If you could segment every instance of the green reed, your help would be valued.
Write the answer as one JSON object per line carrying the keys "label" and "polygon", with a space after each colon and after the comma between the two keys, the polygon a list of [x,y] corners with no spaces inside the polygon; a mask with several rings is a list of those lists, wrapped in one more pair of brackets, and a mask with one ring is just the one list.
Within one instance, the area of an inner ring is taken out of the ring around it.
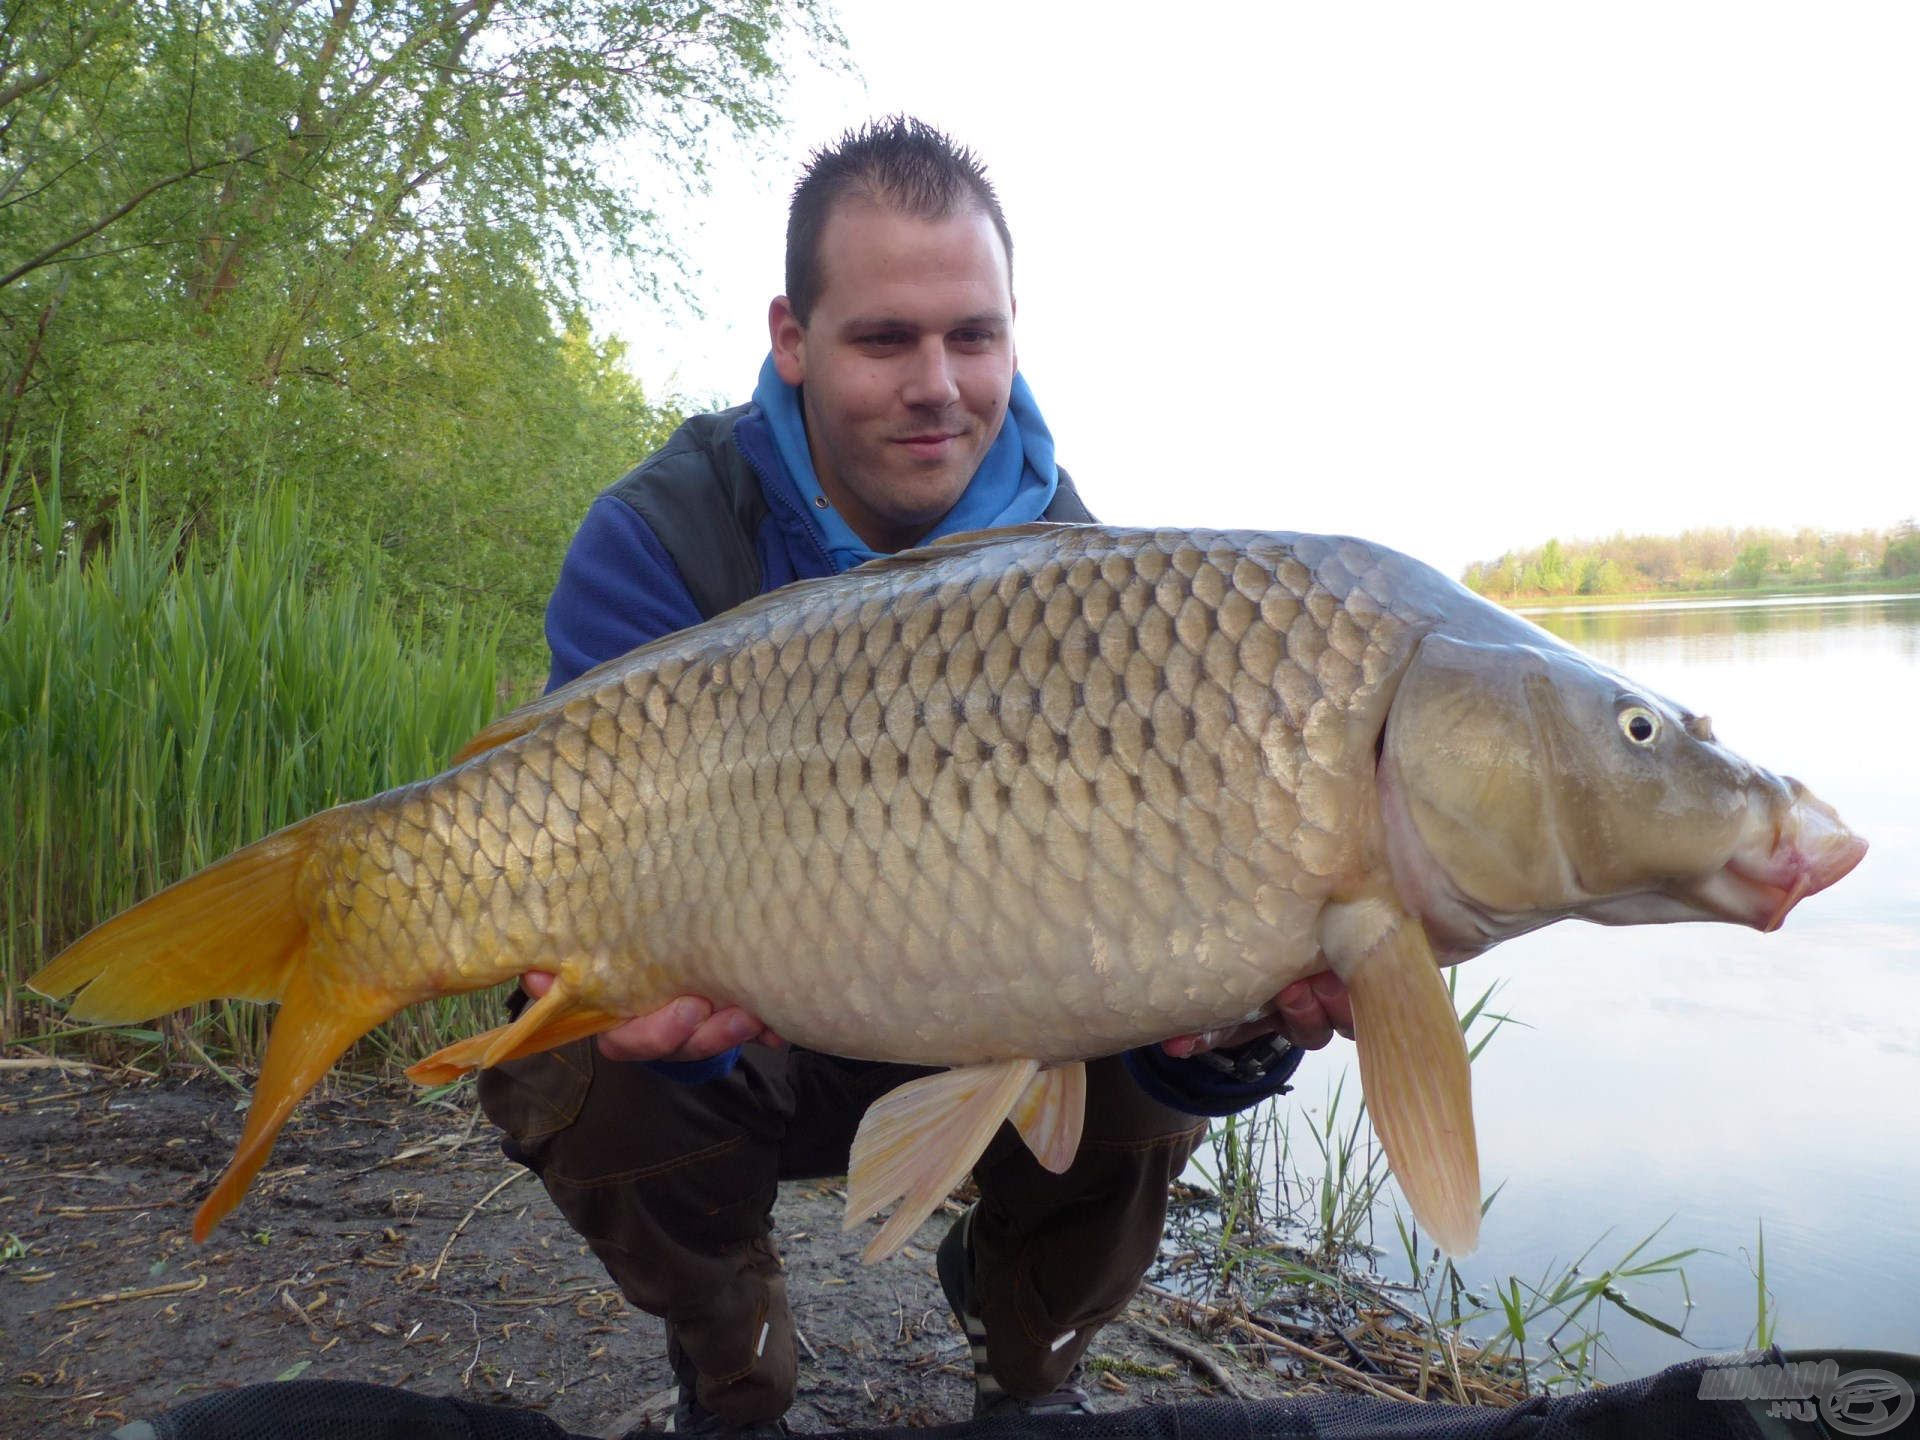
{"label": "green reed", "polygon": [[[109,533],[86,554],[62,507],[57,475],[48,489],[0,483],[0,962],[0,1039],[127,1058],[160,1050],[209,1063],[215,1054],[248,1061],[258,1053],[269,1017],[261,1006],[225,1003],[110,1033],[75,1029],[57,1007],[22,989],[25,977],[95,923],[248,842],[323,808],[436,772],[503,704],[495,629],[450,614],[428,635],[418,620],[402,620],[383,588],[380,557],[370,544],[326,575],[306,508],[289,492],[265,487],[222,540],[204,543],[151,520],[141,487],[130,486],[115,509]],[[421,1008],[400,1021],[408,1054],[491,1025],[480,997]]]}
{"label": "green reed", "polygon": [[[1209,1263],[1217,1284],[1236,1288],[1255,1309],[1289,1287],[1303,1287],[1336,1309],[1381,1303],[1379,1283],[1362,1275],[1380,1258],[1379,1221],[1389,1215],[1410,1280],[1392,1287],[1405,1295],[1434,1341],[1433,1378],[1442,1396],[1465,1402],[1473,1397],[1462,1366],[1530,1388],[1553,1389],[1594,1384],[1607,1356],[1606,1325],[1621,1317],[1677,1337],[1682,1328],[1630,1299],[1627,1282],[1678,1283],[1686,1310],[1690,1308],[1684,1262],[1700,1252],[1696,1247],[1650,1256],[1646,1253],[1663,1226],[1632,1244],[1610,1265],[1595,1269],[1591,1262],[1605,1235],[1570,1263],[1556,1264],[1530,1282],[1509,1274],[1488,1296],[1474,1293],[1452,1263],[1420,1238],[1389,1189],[1385,1158],[1367,1121],[1365,1104],[1346,1093],[1344,1076],[1330,1086],[1318,1108],[1282,1100],[1218,1122],[1210,1133],[1211,1155],[1195,1161],[1219,1202],[1219,1227]],[[1502,1027],[1523,1022],[1487,1008],[1500,987],[1496,982],[1458,1013],[1474,1061]],[[1760,1335],[1769,1328],[1762,1248],[1757,1278],[1761,1288]],[[1469,1325],[1495,1327],[1477,1343],[1463,1343]],[[1483,1214],[1497,1200],[1498,1188],[1483,1199]],[[1455,968],[1447,982],[1459,1008]]]}
{"label": "green reed", "polygon": [[1756,1220],[1757,1242],[1755,1256],[1749,1259],[1749,1267],[1756,1283],[1756,1319],[1747,1349],[1764,1350],[1777,1342],[1779,1331],[1779,1314],[1774,1295],[1767,1282],[1766,1267],[1766,1252],[1763,1220]]}

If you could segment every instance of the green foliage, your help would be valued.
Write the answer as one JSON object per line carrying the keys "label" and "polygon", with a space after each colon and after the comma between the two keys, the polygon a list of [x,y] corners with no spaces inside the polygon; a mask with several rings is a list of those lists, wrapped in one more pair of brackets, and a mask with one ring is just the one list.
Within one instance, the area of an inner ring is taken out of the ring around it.
{"label": "green foliage", "polygon": [[1677,536],[1616,534],[1604,540],[1565,542],[1554,539],[1535,549],[1508,552],[1495,559],[1473,562],[1462,574],[1466,587],[1496,600],[1579,595],[1598,596],[1756,586],[1781,580],[1790,584],[1845,583],[1873,564],[1876,557],[1893,557],[1904,533],[1911,542],[1890,565],[1882,558],[1881,574],[1898,580],[1920,574],[1920,533],[1908,526],[1889,534],[1880,531],[1836,532],[1711,529],[1687,531]]}
{"label": "green foliage", "polygon": [[[86,556],[57,487],[27,496],[26,524],[0,538],[0,773],[8,777],[0,807],[0,1033],[19,1038],[42,1030],[73,1037],[50,1006],[28,1001],[19,984],[70,940],[124,907],[262,835],[330,805],[435,772],[501,705],[495,631],[450,610],[435,641],[396,620],[381,556],[363,541],[330,583],[311,579],[319,549],[308,506],[282,490],[265,492],[239,510],[225,543],[180,545],[178,525],[161,523],[138,488],[113,509],[109,541]],[[223,1005],[161,1028],[203,1060],[205,1047],[249,1055],[263,1030],[263,1007]],[[120,1051],[162,1042],[160,1030],[116,1031]],[[432,1026],[433,1016],[394,1023]]]}
{"label": "green foliage", "polygon": [[1580,565],[1578,593],[1585,595],[1603,595],[1620,593],[1630,588],[1626,574],[1616,561],[1595,553],[1584,558]]}
{"label": "green foliage", "polygon": [[1528,572],[1529,587],[1556,593],[1568,584],[1569,573],[1566,558],[1559,541],[1555,539],[1549,539]]}
{"label": "green foliage", "polygon": [[1920,575],[1920,526],[1910,519],[1898,527],[1888,538],[1879,567],[1884,576],[1895,579],[1908,579]]}
{"label": "green foliage", "polygon": [[336,563],[369,524],[405,596],[436,617],[453,598],[484,592],[524,679],[537,679],[539,606],[586,500],[654,446],[670,424],[580,320],[584,269],[611,261],[647,289],[675,288],[682,268],[635,178],[642,158],[655,185],[700,187],[713,143],[772,124],[779,51],[793,35],[819,51],[837,42],[818,0],[664,0],[640,7],[589,0],[401,0],[381,7],[288,0],[142,6],[123,0],[16,0],[0,28],[0,451],[43,482],[52,463],[45,439],[64,429],[66,506],[92,545],[111,542],[111,512],[126,475],[144,475],[156,519],[195,535],[221,534],[264,475],[289,482],[309,500],[319,555]]}
{"label": "green foliage", "polygon": [[[1512,1275],[1494,1289],[1498,1310],[1484,1306],[1445,1314],[1430,1310],[1432,1323],[1454,1330],[1492,1315],[1503,1324],[1484,1353],[1517,1356],[1529,1378],[1546,1390],[1589,1387],[1599,1378],[1601,1360],[1607,1355],[1605,1339],[1609,1306],[1626,1318],[1674,1338],[1683,1338],[1684,1327],[1656,1314],[1632,1298],[1628,1283],[1677,1282],[1683,1312],[1692,1309],[1684,1262],[1701,1253],[1697,1246],[1647,1258],[1642,1255],[1665,1228],[1665,1221],[1628,1248],[1614,1263],[1590,1274],[1587,1264],[1602,1241],[1597,1241],[1570,1264],[1549,1267],[1531,1284]],[[1465,1288],[1448,1260],[1441,1269],[1441,1285],[1429,1280],[1422,1293],[1461,1294]],[[1417,1255],[1401,1224],[1402,1243],[1418,1275]],[[1536,1348],[1531,1358],[1526,1351],[1530,1339]]]}
{"label": "green foliage", "polygon": [[1730,583],[1738,587],[1747,588],[1757,587],[1772,568],[1774,561],[1772,547],[1763,541],[1746,546],[1742,549],[1729,573]]}

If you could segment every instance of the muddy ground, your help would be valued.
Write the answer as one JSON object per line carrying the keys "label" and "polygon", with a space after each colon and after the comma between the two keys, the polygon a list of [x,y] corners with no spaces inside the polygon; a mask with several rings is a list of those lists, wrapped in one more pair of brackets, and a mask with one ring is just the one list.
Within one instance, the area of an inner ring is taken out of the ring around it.
{"label": "muddy ground", "polygon": [[[672,1396],[659,1322],[629,1307],[528,1173],[504,1160],[467,1090],[425,1105],[404,1085],[336,1080],[297,1111],[245,1203],[200,1247],[187,1234],[193,1209],[231,1153],[245,1098],[215,1078],[156,1079],[85,1069],[0,1068],[0,1437],[99,1431],[214,1390],[282,1377],[353,1379],[540,1409],[570,1431],[613,1436],[647,1422],[663,1426]],[[948,1221],[936,1214],[903,1256],[873,1268],[857,1263],[864,1230],[842,1235],[837,1187],[809,1181],[784,1188],[776,1215],[797,1322],[807,1345],[792,1423],[801,1432],[894,1422],[929,1426],[966,1417],[971,1397],[968,1356],[934,1277],[932,1252]],[[1322,1386],[1313,1363],[1212,1340],[1184,1327],[1185,1309],[1148,1296],[1095,1343],[1091,1389],[1111,1407],[1217,1395],[1224,1380],[1248,1398]]]}

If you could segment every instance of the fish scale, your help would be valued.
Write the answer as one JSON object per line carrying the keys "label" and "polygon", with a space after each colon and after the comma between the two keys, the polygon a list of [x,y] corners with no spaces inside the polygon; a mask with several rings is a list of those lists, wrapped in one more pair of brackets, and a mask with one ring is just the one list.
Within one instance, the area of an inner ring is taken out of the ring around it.
{"label": "fish scale", "polygon": [[[641,1013],[682,992],[746,1004],[794,1042],[861,1058],[966,1063],[1024,1055],[1056,1060],[1106,1052],[1255,1009],[1314,959],[1314,905],[1367,859],[1335,833],[1363,771],[1340,748],[1369,653],[1389,664],[1408,627],[1377,603],[1364,630],[1342,604],[1385,553],[1349,542],[1300,545],[1248,534],[1088,530],[937,551],[821,588],[829,603],[759,605],[640,651],[545,700],[531,729],[441,778],[392,793],[309,863],[330,881],[317,896],[315,931],[369,982],[411,963],[437,986],[491,983],[532,963],[569,971],[580,999],[614,1013]],[[1131,961],[1089,972],[1088,950]]]}
{"label": "fish scale", "polygon": [[238,1200],[293,1104],[353,1039],[406,1004],[546,969],[555,984],[512,1025],[450,1046],[408,1072],[430,1082],[600,1031],[684,993],[744,1007],[794,1043],[855,1058],[956,1067],[883,1096],[863,1120],[851,1162],[849,1222],[899,1201],[868,1254],[896,1248],[1007,1117],[1050,1169],[1069,1165],[1079,1140],[1082,1060],[1226,1025],[1262,1010],[1287,983],[1330,967],[1348,983],[1369,1109],[1416,1215],[1453,1254],[1472,1247],[1480,1205],[1465,1048],[1436,964],[1569,914],[1608,922],[1722,917],[1771,929],[1799,899],[1846,873],[1865,847],[1814,797],[1720,749],[1709,726],[1396,552],[1343,536],[1039,526],[950,540],[771,594],[607,664],[487,728],[447,773],[312,818],[253,845],[85,936],[30,983],[55,996],[82,988],[73,1016],[118,1024],[219,995],[283,1001],[236,1158],[195,1219],[198,1236]]}

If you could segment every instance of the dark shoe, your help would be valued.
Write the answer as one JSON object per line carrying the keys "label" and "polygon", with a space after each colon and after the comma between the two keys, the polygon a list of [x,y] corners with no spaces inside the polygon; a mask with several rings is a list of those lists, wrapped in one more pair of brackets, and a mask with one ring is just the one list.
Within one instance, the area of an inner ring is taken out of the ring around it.
{"label": "dark shoe", "polygon": [[[668,1360],[678,1385],[678,1396],[673,1410],[670,1429],[675,1435],[698,1437],[702,1440],[778,1440],[791,1434],[783,1418],[740,1424],[728,1422],[702,1407],[697,1400],[697,1369],[670,1332],[668,1346]],[[628,1440],[647,1432],[630,1432]]]}
{"label": "dark shoe", "polygon": [[986,1328],[978,1309],[974,1292],[971,1229],[978,1205],[970,1206],[948,1231],[937,1251],[936,1269],[945,1297],[970,1346],[975,1378],[975,1395],[972,1415],[975,1419],[1062,1415],[1091,1415],[1096,1413],[1086,1392],[1077,1383],[1081,1370],[1077,1364],[1061,1386],[1043,1397],[1027,1399],[1007,1393],[992,1373],[988,1359]]}

